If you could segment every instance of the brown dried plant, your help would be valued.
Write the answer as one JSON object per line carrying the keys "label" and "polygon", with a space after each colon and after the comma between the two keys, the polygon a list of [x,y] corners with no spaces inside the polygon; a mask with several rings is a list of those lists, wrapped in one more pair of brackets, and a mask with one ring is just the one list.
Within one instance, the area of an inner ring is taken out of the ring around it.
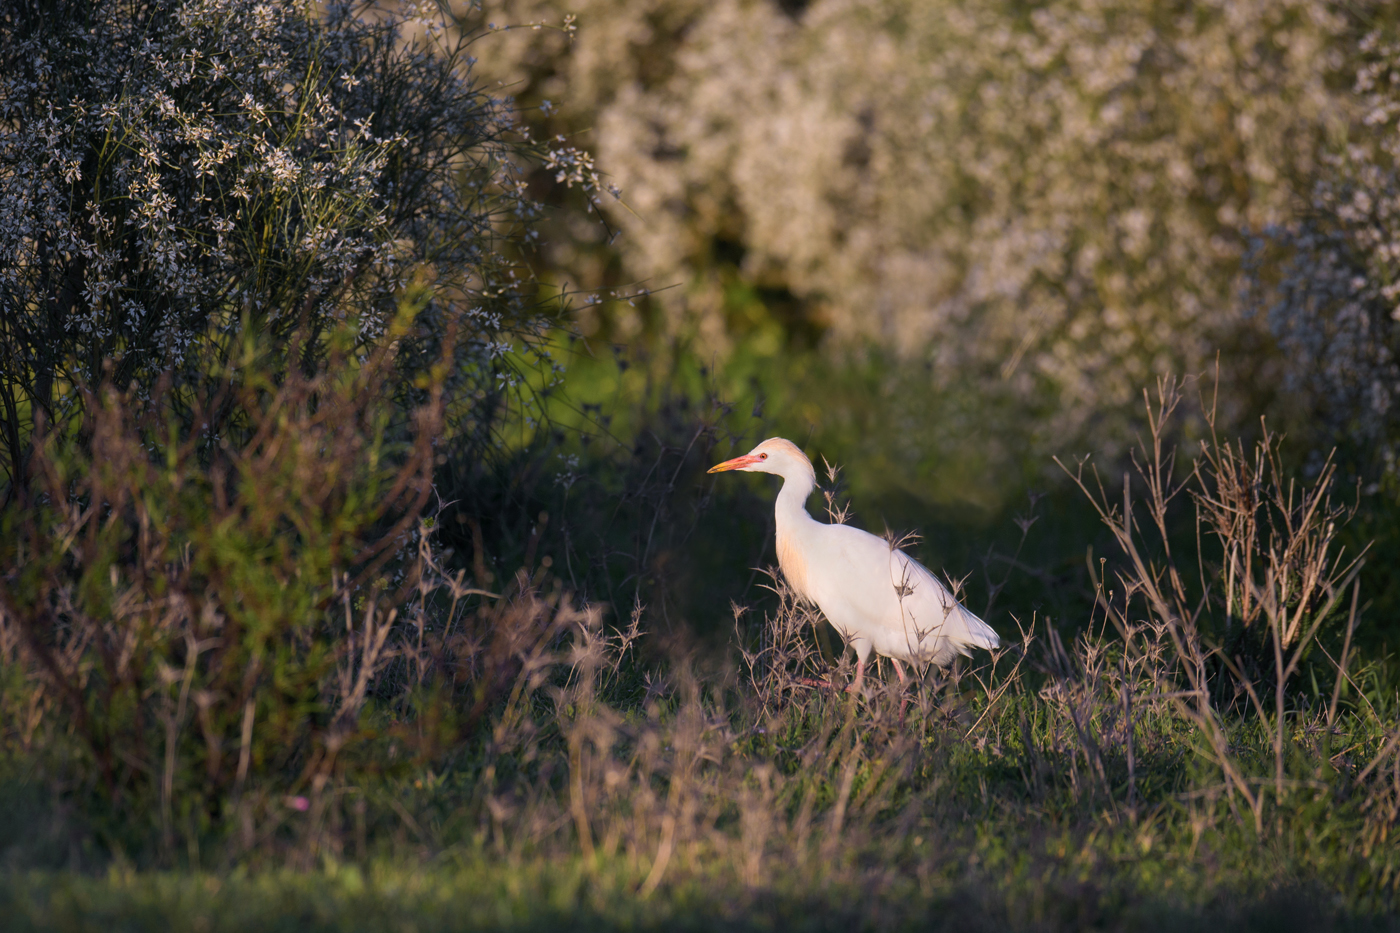
{"label": "brown dried plant", "polygon": [[207,405],[241,411],[226,434],[180,436],[162,395],[144,410],[128,395],[106,386],[91,402],[83,433],[40,435],[22,500],[5,510],[0,559],[0,625],[7,669],[23,671],[31,740],[41,730],[50,744],[63,744],[66,720],[78,745],[62,779],[122,810],[154,812],[167,859],[178,835],[192,843],[216,825],[237,825],[248,848],[283,824],[284,799],[317,818],[344,749],[360,735],[361,712],[387,659],[406,574],[386,576],[430,495],[434,437],[440,430],[439,390],[432,386],[396,440],[380,389],[393,364],[392,350],[375,351],[360,361],[346,355],[349,344],[333,336],[329,366],[316,376],[291,369],[274,378],[250,344]]}
{"label": "brown dried plant", "polygon": [[[1278,453],[1279,439],[1265,426],[1252,454],[1217,437],[1212,407],[1204,415],[1212,436],[1184,479],[1178,479],[1167,426],[1182,400],[1179,382],[1163,378],[1147,407],[1149,435],[1134,466],[1146,493],[1140,507],[1147,520],[1138,519],[1130,474],[1124,474],[1121,505],[1110,497],[1096,469],[1065,469],[1092,503],[1128,561],[1117,573],[1117,593],[1106,580],[1097,580],[1099,606],[1118,629],[1130,659],[1150,653],[1159,658],[1163,633],[1172,649],[1165,662],[1145,667],[1156,683],[1156,698],[1171,700],[1177,712],[1198,729],[1229,790],[1245,799],[1257,828],[1261,825],[1269,784],[1277,801],[1298,781],[1287,777],[1285,763],[1292,744],[1288,704],[1290,684],[1323,625],[1339,621],[1334,611],[1354,583],[1362,555],[1346,556],[1335,544],[1337,528],[1348,514],[1330,498],[1334,474],[1330,459],[1314,482],[1304,486],[1284,474]],[[1246,695],[1271,738],[1272,780],[1261,782],[1237,752],[1221,701],[1225,680]],[[1173,550],[1171,504],[1185,491],[1195,506],[1199,576],[1189,583]],[[1231,640],[1238,625],[1264,646],[1273,665],[1261,673],[1244,658],[1239,640]],[[1201,534],[1213,537],[1223,556],[1218,565],[1206,561]],[[1272,680],[1273,710],[1265,709],[1256,680],[1262,675]]]}

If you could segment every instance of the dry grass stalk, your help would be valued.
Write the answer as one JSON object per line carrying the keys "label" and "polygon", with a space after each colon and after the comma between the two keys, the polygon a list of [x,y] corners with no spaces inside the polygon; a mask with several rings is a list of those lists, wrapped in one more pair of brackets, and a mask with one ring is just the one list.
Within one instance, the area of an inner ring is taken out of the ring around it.
{"label": "dry grass stalk", "polygon": [[[1121,506],[1110,498],[1096,470],[1064,468],[1090,500],[1129,561],[1117,575],[1122,594],[1115,597],[1101,581],[1099,604],[1118,629],[1131,656],[1150,651],[1143,635],[1165,633],[1172,649],[1168,664],[1151,666],[1159,694],[1200,731],[1230,790],[1244,798],[1257,829],[1263,824],[1264,787],[1239,760],[1217,700],[1221,685],[1213,669],[1223,666],[1253,705],[1259,725],[1271,733],[1274,797],[1280,800],[1291,783],[1284,773],[1291,736],[1287,708],[1288,688],[1307,650],[1359,572],[1360,557],[1347,557],[1334,546],[1337,529],[1348,513],[1329,498],[1335,469],[1329,461],[1313,484],[1302,486],[1284,474],[1278,455],[1278,441],[1266,426],[1252,456],[1239,444],[1221,443],[1214,432],[1214,414],[1205,412],[1212,434],[1185,480],[1176,479],[1175,457],[1168,442],[1168,424],[1182,401],[1179,383],[1164,378],[1147,407],[1149,435],[1136,466],[1157,557],[1145,554],[1144,528],[1135,515],[1131,476],[1124,475]],[[1199,578],[1192,589],[1173,554],[1169,506],[1185,491],[1195,504],[1197,526],[1217,542],[1224,556],[1218,571],[1199,559]],[[1266,711],[1256,688],[1259,674],[1232,645],[1235,626],[1266,642],[1272,662],[1273,711]],[[1146,610],[1145,621],[1131,616],[1134,601]]]}

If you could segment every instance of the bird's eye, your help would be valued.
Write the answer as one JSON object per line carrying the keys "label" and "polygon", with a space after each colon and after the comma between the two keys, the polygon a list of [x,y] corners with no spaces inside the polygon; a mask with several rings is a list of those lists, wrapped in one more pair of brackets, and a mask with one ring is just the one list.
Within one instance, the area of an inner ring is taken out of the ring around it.
{"label": "bird's eye", "polygon": [[767,453],[764,453],[760,454],[759,459],[764,460],[765,460],[769,457]]}

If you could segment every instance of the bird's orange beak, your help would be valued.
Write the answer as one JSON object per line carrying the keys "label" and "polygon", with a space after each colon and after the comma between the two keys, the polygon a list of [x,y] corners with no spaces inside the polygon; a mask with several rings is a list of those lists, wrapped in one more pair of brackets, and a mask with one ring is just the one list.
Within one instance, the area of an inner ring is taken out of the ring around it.
{"label": "bird's orange beak", "polygon": [[760,457],[751,454],[747,454],[718,464],[706,471],[711,474],[721,472],[740,469],[749,465],[760,462]]}

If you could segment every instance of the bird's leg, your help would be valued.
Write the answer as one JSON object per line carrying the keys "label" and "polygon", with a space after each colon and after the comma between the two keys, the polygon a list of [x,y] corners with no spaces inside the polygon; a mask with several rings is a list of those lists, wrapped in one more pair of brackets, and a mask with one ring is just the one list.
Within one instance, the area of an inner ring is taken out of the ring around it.
{"label": "bird's leg", "polygon": [[846,692],[855,694],[859,692],[863,683],[865,660],[862,658],[858,658],[857,662],[855,678],[851,684],[847,686]]}
{"label": "bird's leg", "polygon": [[908,703],[907,689],[907,679],[902,665],[897,658],[890,658],[901,684],[901,700],[899,716],[899,722],[903,724]]}

